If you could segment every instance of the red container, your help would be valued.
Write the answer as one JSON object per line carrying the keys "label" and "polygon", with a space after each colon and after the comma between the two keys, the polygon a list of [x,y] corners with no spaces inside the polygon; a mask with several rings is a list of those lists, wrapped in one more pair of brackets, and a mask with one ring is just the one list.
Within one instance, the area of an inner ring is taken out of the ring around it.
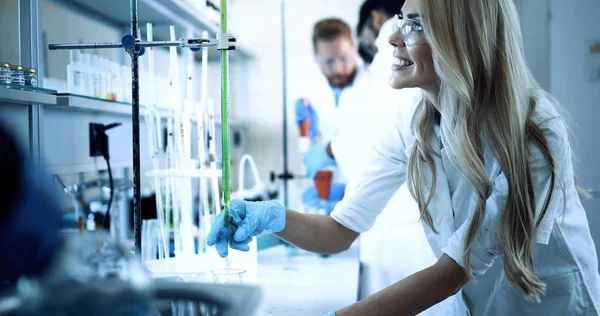
{"label": "red container", "polygon": [[326,171],[319,171],[316,175],[314,179],[314,182],[320,198],[322,199],[320,200],[328,200],[333,176],[333,172],[325,170]]}
{"label": "red container", "polygon": [[310,119],[306,119],[300,122],[300,136],[303,137],[307,137],[309,136],[310,126]]}

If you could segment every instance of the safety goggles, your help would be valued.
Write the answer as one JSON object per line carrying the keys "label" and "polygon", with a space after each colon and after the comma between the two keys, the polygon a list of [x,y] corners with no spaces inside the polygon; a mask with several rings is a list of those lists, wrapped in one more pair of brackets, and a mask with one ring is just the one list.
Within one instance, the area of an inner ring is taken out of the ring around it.
{"label": "safety goggles", "polygon": [[395,19],[394,28],[394,32],[398,32],[405,44],[409,46],[426,44],[427,42],[424,31],[423,26],[418,22],[414,20],[410,19],[403,19],[402,14],[396,14],[394,18]]}
{"label": "safety goggles", "polygon": [[352,59],[356,57],[353,55],[344,55],[330,56],[326,56],[320,55],[322,56],[317,56],[316,58],[318,62],[321,67],[327,69],[331,69],[331,70],[335,69],[338,64],[342,66],[344,68],[351,64],[353,60]]}

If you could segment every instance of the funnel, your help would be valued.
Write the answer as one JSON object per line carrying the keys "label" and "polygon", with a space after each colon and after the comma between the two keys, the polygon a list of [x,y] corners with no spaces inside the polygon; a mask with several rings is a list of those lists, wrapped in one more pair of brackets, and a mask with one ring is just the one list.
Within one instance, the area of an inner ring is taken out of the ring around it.
{"label": "funnel", "polygon": [[315,186],[319,195],[320,199],[324,201],[328,200],[333,176],[333,171],[318,171],[314,179]]}

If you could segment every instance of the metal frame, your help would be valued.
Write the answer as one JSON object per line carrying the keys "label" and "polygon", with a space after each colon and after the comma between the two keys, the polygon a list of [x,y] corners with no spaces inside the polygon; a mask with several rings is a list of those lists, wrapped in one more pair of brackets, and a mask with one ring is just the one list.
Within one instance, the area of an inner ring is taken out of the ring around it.
{"label": "metal frame", "polygon": [[285,6],[285,0],[281,0],[281,19],[282,27],[281,31],[282,47],[282,68],[283,98],[283,156],[283,163],[284,199],[284,206],[288,208],[289,198],[288,199],[289,192],[289,185],[288,180],[290,179],[288,161],[288,143],[287,136],[288,132],[287,123],[287,66],[286,49]]}
{"label": "metal frame", "polygon": [[[217,34],[217,39],[192,38],[175,41],[169,41],[143,42],[138,39],[139,32],[138,17],[138,0],[130,0],[131,34],[124,36],[120,43],[64,44],[51,44],[47,47],[51,50],[89,49],[110,48],[123,48],[131,55],[132,81],[132,111],[133,165],[133,201],[134,223],[133,227],[135,250],[136,255],[140,255],[141,245],[141,196],[140,189],[141,185],[140,176],[140,123],[139,112],[140,108],[139,91],[139,57],[144,54],[145,47],[188,47],[194,51],[198,51],[204,47],[217,47],[220,51],[236,50],[236,36],[225,32]],[[37,0],[21,0],[30,2]]]}
{"label": "metal frame", "polygon": [[[37,0],[19,0],[18,6],[19,12],[19,64],[32,68],[38,69],[38,74],[40,85],[42,84],[42,80],[44,74],[41,63],[40,48],[40,36],[38,31],[41,23],[40,18],[41,3]],[[29,107],[29,148],[32,160],[39,165],[43,164],[42,157],[43,147],[42,137],[41,133],[43,129],[43,105],[39,104],[31,104]]]}

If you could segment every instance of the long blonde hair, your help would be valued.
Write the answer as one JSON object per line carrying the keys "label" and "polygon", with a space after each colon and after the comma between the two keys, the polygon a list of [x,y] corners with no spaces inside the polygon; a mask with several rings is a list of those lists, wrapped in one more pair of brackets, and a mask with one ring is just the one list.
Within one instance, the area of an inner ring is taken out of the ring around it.
{"label": "long blonde hair", "polygon": [[[432,50],[436,72],[440,80],[440,91],[436,106],[424,97],[416,112],[413,121],[413,130],[416,140],[409,162],[408,171],[408,186],[420,208],[422,220],[436,231],[427,208],[435,192],[435,164],[432,157],[437,154],[427,141],[434,130],[433,126],[439,122],[445,147],[449,156],[473,185],[477,200],[476,206],[465,241],[464,256],[467,275],[473,278],[470,262],[470,252],[479,232],[485,216],[486,202],[492,192],[493,186],[486,174],[484,155],[484,146],[490,146],[508,182],[508,199],[502,218],[500,233],[506,277],[513,287],[530,299],[539,302],[545,284],[535,275],[532,250],[536,229],[547,210],[556,178],[556,165],[547,140],[540,128],[532,119],[536,106],[535,95],[545,93],[534,79],[525,61],[517,10],[512,0],[421,0],[421,16],[427,39]],[[529,141],[537,146],[551,167],[551,185],[540,215],[536,221],[536,201],[529,159]],[[433,181],[427,201],[423,180],[426,167],[433,172]]]}

